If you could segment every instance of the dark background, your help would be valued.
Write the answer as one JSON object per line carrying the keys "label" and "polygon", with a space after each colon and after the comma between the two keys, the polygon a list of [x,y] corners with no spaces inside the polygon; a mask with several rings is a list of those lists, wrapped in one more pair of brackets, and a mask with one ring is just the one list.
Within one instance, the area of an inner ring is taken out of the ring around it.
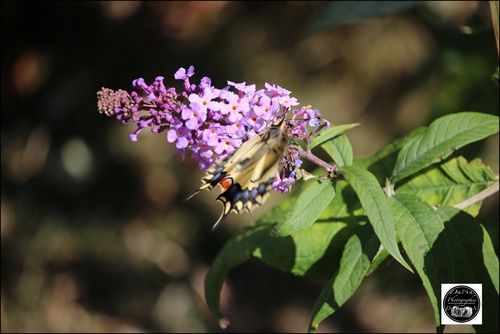
{"label": "dark background", "polygon": [[[222,332],[208,312],[203,293],[203,278],[217,253],[229,237],[285,197],[275,193],[264,207],[251,214],[231,215],[220,229],[212,233],[211,227],[219,214],[220,204],[212,202],[217,194],[205,193],[184,204],[181,199],[200,184],[202,173],[188,157],[184,162],[163,136],[143,131],[135,144],[127,138],[134,128],[97,113],[96,92],[102,87],[130,90],[132,80],[142,76],[149,84],[157,76],[165,76],[165,85],[180,85],[172,76],[179,67],[195,66],[194,83],[208,75],[216,87],[224,87],[227,80],[265,87],[264,82],[275,83],[292,91],[302,105],[310,104],[334,124],[362,123],[347,133],[356,156],[370,155],[394,139],[440,116],[458,111],[476,111],[498,115],[498,86],[490,79],[499,62],[487,1],[406,3],[382,16],[344,23],[352,4],[339,3],[330,20],[338,25],[327,28],[318,26],[330,3],[311,1],[287,2],[50,2],[1,1],[1,332]],[[254,259],[231,271],[222,294],[222,309],[231,322],[228,332],[306,332],[311,309],[324,283],[284,274]],[[434,332],[433,311],[419,279],[394,262],[368,277],[351,300],[319,327],[319,332]],[[498,135],[460,150],[468,159],[479,157],[498,174]],[[498,195],[485,201],[479,219],[490,233],[498,253]],[[448,326],[445,332],[468,332],[469,326]]]}

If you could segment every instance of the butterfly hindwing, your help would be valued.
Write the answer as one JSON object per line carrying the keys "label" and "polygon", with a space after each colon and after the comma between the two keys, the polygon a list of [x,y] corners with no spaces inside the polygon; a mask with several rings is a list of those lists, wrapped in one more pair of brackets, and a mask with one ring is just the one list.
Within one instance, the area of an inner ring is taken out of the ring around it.
{"label": "butterfly hindwing", "polygon": [[[270,189],[275,179],[275,175],[278,169],[281,158],[288,142],[285,136],[280,132],[276,137],[272,137],[272,144],[266,139],[267,144],[260,147],[260,152],[265,154],[260,154],[260,159],[252,159],[252,161],[242,173],[236,175],[231,186],[225,191],[219,195],[217,199],[223,204],[223,211],[220,217],[214,226],[214,228],[222,222],[228,214],[232,211],[239,213],[245,210],[250,213],[254,208],[259,206],[268,198]],[[271,127],[270,131],[276,130]]]}

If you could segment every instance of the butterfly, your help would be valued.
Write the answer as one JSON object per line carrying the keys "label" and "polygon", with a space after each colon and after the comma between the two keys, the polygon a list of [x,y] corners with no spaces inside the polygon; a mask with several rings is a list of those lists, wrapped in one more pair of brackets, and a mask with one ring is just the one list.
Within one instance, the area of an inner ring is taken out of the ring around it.
{"label": "butterfly", "polygon": [[185,202],[201,191],[213,189],[217,184],[221,186],[221,194],[215,199],[223,204],[223,210],[221,215],[212,227],[213,230],[219,226],[231,211],[238,213],[245,211],[250,212],[255,208],[263,204],[268,197],[282,158],[290,141],[284,130],[285,123],[285,117],[279,117],[273,124],[257,135],[245,142],[231,154],[220,160],[207,170],[200,187],[184,198]]}

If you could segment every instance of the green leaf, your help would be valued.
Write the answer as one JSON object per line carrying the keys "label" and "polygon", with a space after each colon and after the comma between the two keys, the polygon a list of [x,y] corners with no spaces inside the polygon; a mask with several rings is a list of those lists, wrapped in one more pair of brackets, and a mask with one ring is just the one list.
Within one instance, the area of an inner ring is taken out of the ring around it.
{"label": "green leaf", "polygon": [[312,22],[308,27],[307,32],[311,33],[317,31],[336,27],[339,25],[368,18],[387,15],[410,9],[420,2],[414,1],[336,1],[334,2],[328,2],[317,17]]}
{"label": "green leaf", "polygon": [[440,238],[446,239],[447,245],[452,254],[454,273],[452,279],[443,283],[482,283],[483,303],[483,316],[482,325],[474,325],[474,329],[478,332],[491,333],[499,333],[499,261],[490,238],[483,226],[479,224],[473,217],[463,211],[449,207],[439,207],[437,212],[445,222],[445,232],[440,234]]}
{"label": "green leaf", "polygon": [[[333,199],[323,211],[317,220],[318,223],[336,220],[346,221],[347,220],[354,220],[359,221],[360,219],[367,220],[365,213],[359,202],[357,195],[347,182],[340,182],[334,181],[336,193]],[[296,197],[301,194],[296,192],[292,197]],[[291,209],[287,209],[288,212]]]}
{"label": "green leaf", "polygon": [[356,193],[367,216],[381,242],[390,254],[407,269],[413,271],[403,258],[399,250],[397,243],[395,226],[392,217],[392,212],[388,200],[375,177],[369,172],[354,166],[342,166],[339,170],[346,178]]}
{"label": "green leaf", "polygon": [[434,310],[435,320],[438,331],[442,332],[443,328],[440,325],[440,301],[441,283],[446,282],[450,282],[453,278],[452,273],[454,272],[449,267],[453,262],[452,256],[453,251],[447,247],[446,243],[437,243],[436,241],[444,229],[444,225],[440,217],[432,207],[416,196],[406,195],[398,195],[390,199],[391,205],[393,209],[396,226],[402,246],[421,279],[424,287],[428,295]]}
{"label": "green leaf", "polygon": [[352,147],[346,135],[342,134],[334,139],[326,142],[321,145],[321,146],[330,156],[335,162],[338,166],[351,165],[353,161],[353,154]]}
{"label": "green leaf", "polygon": [[[314,224],[309,228],[291,235],[296,250],[292,253],[295,263],[289,271],[293,274],[304,277],[324,280],[329,279],[338,268],[341,255],[346,242],[358,229],[360,224],[366,223],[366,220],[347,220],[343,221],[327,220],[323,222]],[[261,256],[257,252],[255,255],[267,264],[279,269],[284,269],[279,267],[277,261],[268,253]],[[268,238],[271,244],[275,238]],[[281,248],[279,252],[285,251]]]}
{"label": "green leaf", "polygon": [[[431,206],[452,206],[461,202],[475,195],[495,183],[497,178],[491,168],[483,165],[480,159],[476,159],[470,162],[460,156],[459,157],[450,159],[444,163],[432,166],[400,185],[395,190],[396,194],[409,194],[417,196],[423,199]],[[468,207],[466,211],[475,217],[479,212],[481,202]]]}
{"label": "green leaf", "polygon": [[[245,238],[252,238],[254,247],[251,255],[274,267],[274,268],[300,276],[311,278],[324,280],[329,279],[337,269],[341,254],[345,244],[350,237],[356,232],[360,225],[366,223],[366,219],[360,217],[356,219],[336,219],[322,218],[320,222],[315,223],[306,229],[295,233],[287,237],[277,238],[261,235],[256,236],[246,235]],[[231,253],[236,252],[246,251],[237,244],[232,249],[228,250]],[[283,239],[288,240],[286,244],[275,242]]]}
{"label": "green leaf", "polygon": [[282,220],[271,232],[271,236],[276,237],[283,237],[304,229],[312,225],[335,196],[335,187],[331,179],[318,179],[311,182],[311,184],[300,193],[294,204]]}
{"label": "green leaf", "polygon": [[356,234],[352,236],[346,244],[340,262],[339,269],[326,285],[314,305],[309,326],[309,332],[315,332],[319,324],[343,305],[356,291],[370,267],[370,263],[377,253],[380,247],[380,242],[373,231],[373,227],[369,224],[366,224],[360,228]]}
{"label": "green leaf", "polygon": [[270,232],[280,218],[292,208],[299,194],[295,194],[265,215],[253,225],[249,226],[235,234],[231,238],[221,250],[210,268],[205,281],[205,292],[208,305],[221,325],[227,326],[228,322],[219,309],[219,295],[225,277],[231,269],[253,257],[255,257],[272,266],[283,271],[309,278],[328,280],[339,269],[340,258],[346,242],[360,227],[367,224],[366,216],[356,216],[362,213],[357,207],[359,201],[346,182],[342,182],[336,186],[336,195],[319,217],[316,223],[303,230],[286,237],[272,238]]}
{"label": "green leaf", "polygon": [[331,126],[330,129],[323,128],[317,135],[312,138],[309,144],[310,149],[311,149],[319,145],[331,140],[340,135],[344,133],[344,131],[355,127],[361,124],[358,123],[354,123],[350,124],[340,125]]}
{"label": "green leaf", "polygon": [[473,112],[462,112],[441,117],[431,123],[427,130],[404,146],[400,152],[394,169],[391,178],[391,182],[396,182],[437,162],[441,161],[449,156],[456,150],[468,144],[485,138],[498,132],[499,128],[499,120],[498,116]]}
{"label": "green leaf", "polygon": [[397,139],[388,144],[374,154],[361,158],[358,157],[354,159],[353,164],[361,168],[369,170],[378,179],[380,184],[384,184],[387,177],[387,171],[393,169],[399,152],[406,144],[425,131],[427,127],[419,127],[406,136]]}
{"label": "green leaf", "polygon": [[[490,1],[489,0],[492,23],[494,34],[497,50],[497,54],[499,51],[500,46],[500,42],[499,37],[500,39],[499,31],[500,33],[499,26],[499,2],[497,1]],[[498,68],[497,66],[496,73],[496,82],[498,85]]]}
{"label": "green leaf", "polygon": [[269,234],[273,225],[267,224],[248,226],[233,236],[220,251],[209,270],[205,279],[205,294],[208,306],[221,326],[225,328],[229,323],[220,310],[220,293],[224,279],[230,270],[251,258],[255,257],[276,268],[293,274],[316,279],[329,279],[338,268],[341,253],[347,240],[354,234],[363,222],[354,221],[348,222],[326,220],[321,223],[314,224],[307,229],[296,233],[291,236],[279,238],[271,238]]}
{"label": "green leaf", "polygon": [[[367,167],[373,164],[378,161],[394,156],[394,154],[398,152],[409,142],[420,135],[428,128],[423,126],[414,130],[405,136],[394,140],[383,147],[375,153],[366,157],[356,158],[356,160],[363,163],[363,165],[358,165],[358,167]],[[391,163],[387,164],[389,166],[393,166],[396,160],[396,157],[390,159]]]}
{"label": "green leaf", "polygon": [[[229,324],[229,320],[225,318],[220,310],[220,293],[225,277],[230,270],[236,266],[245,262],[250,258],[258,243],[258,240],[268,237],[271,226],[267,225],[259,225],[257,226],[247,227],[240,232],[228,241],[216,258],[209,270],[205,278],[205,296],[208,306],[217,320],[221,328],[226,328]],[[276,240],[278,247],[287,248],[290,241],[284,238]]]}
{"label": "green leaf", "polygon": [[435,210],[420,198],[410,195],[396,195],[391,201],[397,228],[402,245],[420,277],[427,292],[434,310],[437,329],[442,332],[440,324],[440,307],[441,283],[481,283],[483,287],[483,326],[478,326],[476,330],[486,332],[498,332],[498,277],[499,273],[498,260],[491,241],[485,229],[474,221],[473,217],[462,211],[449,207],[441,207]]}
{"label": "green leaf", "polygon": [[366,273],[366,276],[370,275],[373,272],[384,263],[387,263],[387,259],[391,258],[390,254],[385,248],[381,247],[371,262],[370,267]]}

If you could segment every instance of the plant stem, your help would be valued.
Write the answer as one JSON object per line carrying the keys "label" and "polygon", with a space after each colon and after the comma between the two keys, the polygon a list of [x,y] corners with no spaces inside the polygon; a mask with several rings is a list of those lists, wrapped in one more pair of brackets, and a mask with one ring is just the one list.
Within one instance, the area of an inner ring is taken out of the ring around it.
{"label": "plant stem", "polygon": [[299,156],[308,160],[323,168],[327,171],[329,175],[335,175],[336,172],[338,168],[338,164],[332,165],[331,165],[327,163],[321,159],[311,153],[301,149],[296,150],[299,152]]}
{"label": "plant stem", "polygon": [[499,191],[499,182],[496,182],[496,183],[480,192],[464,201],[455,205],[454,206],[454,207],[459,209],[463,209],[469,206],[485,199],[486,198]]}

